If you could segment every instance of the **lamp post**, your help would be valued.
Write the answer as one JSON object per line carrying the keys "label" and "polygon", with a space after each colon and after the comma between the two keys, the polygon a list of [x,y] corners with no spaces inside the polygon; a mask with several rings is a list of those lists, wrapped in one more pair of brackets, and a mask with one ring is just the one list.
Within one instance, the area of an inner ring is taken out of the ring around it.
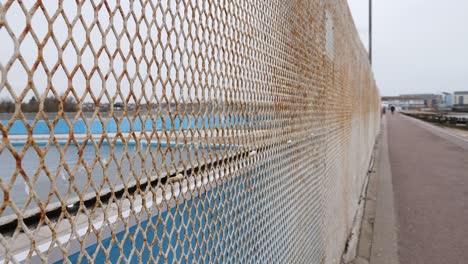
{"label": "lamp post", "polygon": [[372,0],[369,0],[369,59],[371,66],[372,64]]}

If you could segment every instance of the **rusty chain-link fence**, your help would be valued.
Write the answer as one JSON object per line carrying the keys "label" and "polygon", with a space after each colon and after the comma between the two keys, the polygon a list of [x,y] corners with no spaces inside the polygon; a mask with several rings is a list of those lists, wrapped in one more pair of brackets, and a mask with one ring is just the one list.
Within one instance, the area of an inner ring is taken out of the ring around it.
{"label": "rusty chain-link fence", "polygon": [[296,0],[292,1],[206,0],[95,0],[35,1],[0,0],[0,200],[0,261],[18,263],[22,262],[219,263],[339,263],[353,219],[379,125],[379,97],[365,51],[359,39],[345,0]]}

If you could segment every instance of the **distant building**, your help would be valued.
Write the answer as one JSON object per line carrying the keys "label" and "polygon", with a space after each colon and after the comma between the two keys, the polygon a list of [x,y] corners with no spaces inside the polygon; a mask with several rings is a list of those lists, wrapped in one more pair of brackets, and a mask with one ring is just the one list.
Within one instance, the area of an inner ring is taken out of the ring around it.
{"label": "distant building", "polygon": [[455,92],[453,98],[453,110],[456,111],[464,112],[468,112],[468,91],[457,91],[459,92]]}
{"label": "distant building", "polygon": [[425,100],[419,98],[406,96],[385,96],[383,97],[382,98],[382,103],[387,106],[393,105],[394,106],[398,109],[405,110],[420,110],[426,108],[427,108],[425,101]]}
{"label": "distant building", "polygon": [[125,104],[120,102],[118,103],[114,103],[113,105],[113,109],[116,111],[121,111],[123,110],[125,105],[123,105]]}
{"label": "distant building", "polygon": [[453,96],[451,93],[443,92],[442,95],[442,99],[440,103],[439,104],[439,110],[451,111],[453,106]]}
{"label": "distant building", "polygon": [[416,110],[431,109],[435,110],[439,109],[439,106],[443,105],[443,95],[437,94],[404,94],[397,96],[386,96],[382,97],[383,103],[389,105],[393,105],[399,109],[406,110]]}
{"label": "distant building", "polygon": [[95,108],[95,104],[94,103],[86,102],[88,103],[83,103],[82,106],[82,111],[85,112],[94,112]]}
{"label": "distant building", "polygon": [[443,96],[439,94],[408,94],[404,95],[400,95],[400,97],[408,97],[424,101],[424,104],[425,108],[430,108],[437,109],[440,107],[439,106],[443,100]]}
{"label": "distant building", "polygon": [[445,92],[442,94],[443,98],[443,103],[448,106],[453,106],[453,95],[451,93],[447,93]]}
{"label": "distant building", "polygon": [[110,108],[110,104],[108,103],[101,103],[99,106],[99,111],[102,112],[109,112]]}

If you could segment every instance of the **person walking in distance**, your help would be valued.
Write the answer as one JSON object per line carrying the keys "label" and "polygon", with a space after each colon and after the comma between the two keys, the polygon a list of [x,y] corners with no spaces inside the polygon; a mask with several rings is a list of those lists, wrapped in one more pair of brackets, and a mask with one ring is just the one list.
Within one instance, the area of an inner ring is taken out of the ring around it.
{"label": "person walking in distance", "polygon": [[394,114],[395,110],[395,106],[392,105],[390,108],[392,115]]}

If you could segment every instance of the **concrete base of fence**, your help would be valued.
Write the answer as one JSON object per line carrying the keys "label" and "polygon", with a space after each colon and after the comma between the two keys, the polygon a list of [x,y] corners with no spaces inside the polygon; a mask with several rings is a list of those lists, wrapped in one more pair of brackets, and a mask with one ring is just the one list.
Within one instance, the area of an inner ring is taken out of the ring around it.
{"label": "concrete base of fence", "polygon": [[[382,142],[379,155],[378,167],[376,171],[377,177],[375,177],[377,181],[376,196],[375,221],[372,243],[370,263],[389,264],[394,264],[399,263],[398,254],[396,215],[394,203],[394,196],[392,178],[392,174],[390,164],[386,127],[382,128]],[[383,125],[386,126],[386,122],[384,120]]]}
{"label": "concrete base of fence", "polygon": [[375,165],[370,172],[365,200],[365,207],[362,219],[357,248],[356,257],[353,261],[347,262],[354,264],[394,264],[399,263],[397,249],[397,237],[396,216],[395,212],[391,169],[390,166],[385,120],[382,121],[383,125],[381,134],[378,139],[374,152]]}

